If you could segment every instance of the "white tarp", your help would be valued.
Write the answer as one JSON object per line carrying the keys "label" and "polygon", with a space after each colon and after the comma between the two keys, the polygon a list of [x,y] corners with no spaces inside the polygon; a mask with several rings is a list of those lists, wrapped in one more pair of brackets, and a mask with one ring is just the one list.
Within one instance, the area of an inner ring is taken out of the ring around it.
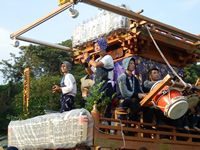
{"label": "white tarp", "polygon": [[44,115],[38,116],[30,119],[17,121],[10,121],[8,128],[8,146],[15,146],[21,149],[38,149],[49,148],[53,149],[60,148],[67,148],[74,147],[77,143],[84,142],[88,143],[89,145],[93,145],[93,119],[91,115],[87,110],[83,109],[75,109],[70,111],[62,113],[55,113]]}

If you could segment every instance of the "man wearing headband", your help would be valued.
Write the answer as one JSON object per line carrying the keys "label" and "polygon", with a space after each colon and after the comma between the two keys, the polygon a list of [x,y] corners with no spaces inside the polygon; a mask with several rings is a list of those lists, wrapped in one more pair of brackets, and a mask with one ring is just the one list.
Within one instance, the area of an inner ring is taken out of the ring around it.
{"label": "man wearing headband", "polygon": [[[93,46],[94,50],[100,57],[95,60],[95,61],[90,58],[88,53],[84,53],[84,58],[82,61],[86,71],[90,75],[94,74],[94,80],[95,82],[93,86],[95,86],[100,82],[104,81],[104,82],[99,92],[102,92],[106,90],[106,91],[103,97],[99,102],[102,102],[104,97],[106,96],[112,98],[114,91],[111,83],[113,79],[113,73],[114,65],[112,57],[106,53],[106,49],[108,45],[108,44],[105,38],[102,37],[97,39],[93,42]],[[104,117],[110,118],[111,116],[111,101],[108,105],[106,112]],[[89,65],[93,66],[90,69]]]}
{"label": "man wearing headband", "polygon": [[60,88],[58,85],[54,85],[52,91],[53,89],[53,93],[60,92],[62,92],[62,95],[60,99],[61,107],[60,111],[61,113],[67,111],[69,111],[75,108],[74,106],[75,96],[77,92],[76,80],[75,79],[73,75],[69,72],[71,69],[72,65],[67,61],[62,61],[60,65],[60,72],[64,75],[60,83]]}
{"label": "man wearing headband", "polygon": [[123,97],[124,101],[120,104],[122,108],[123,107],[127,107],[130,108],[129,120],[136,121],[137,121],[137,113],[138,111],[136,110],[138,105],[139,105],[140,100],[144,98],[146,95],[147,94],[143,93],[142,88],[137,77],[135,77],[132,73],[135,69],[135,59],[131,57],[128,57],[122,60],[122,66],[125,70],[125,72],[118,77],[117,82],[116,88],[118,97]]}

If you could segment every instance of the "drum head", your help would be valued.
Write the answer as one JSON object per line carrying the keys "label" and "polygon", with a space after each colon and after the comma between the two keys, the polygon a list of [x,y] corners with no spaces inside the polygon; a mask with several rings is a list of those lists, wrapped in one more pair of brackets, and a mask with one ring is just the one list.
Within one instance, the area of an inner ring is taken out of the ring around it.
{"label": "drum head", "polygon": [[188,104],[186,100],[180,100],[178,101],[172,105],[169,109],[167,113],[167,117],[171,118],[172,119],[177,119],[181,117],[187,112],[188,108]]}
{"label": "drum head", "polygon": [[200,96],[196,94],[191,94],[193,95],[185,96],[185,98],[186,98],[189,105],[188,107],[191,109],[191,108],[197,104],[200,100]]}

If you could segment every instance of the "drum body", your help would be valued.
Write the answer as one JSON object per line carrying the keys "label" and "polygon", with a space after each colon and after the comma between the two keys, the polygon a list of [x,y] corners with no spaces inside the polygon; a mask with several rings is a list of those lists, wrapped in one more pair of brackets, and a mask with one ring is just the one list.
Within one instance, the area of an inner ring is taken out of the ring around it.
{"label": "drum body", "polygon": [[189,105],[189,109],[190,109],[196,105],[197,105],[197,104],[200,100],[200,96],[196,94],[192,94],[184,97],[186,98]]}
{"label": "drum body", "polygon": [[[165,116],[172,119],[177,119],[184,115],[188,109],[188,103],[184,96],[182,96],[181,92],[175,89],[169,89],[168,86],[166,86],[158,92],[153,98],[152,100],[155,106],[163,111]],[[158,83],[155,83],[151,90],[157,86],[157,84],[161,81],[158,81]]]}

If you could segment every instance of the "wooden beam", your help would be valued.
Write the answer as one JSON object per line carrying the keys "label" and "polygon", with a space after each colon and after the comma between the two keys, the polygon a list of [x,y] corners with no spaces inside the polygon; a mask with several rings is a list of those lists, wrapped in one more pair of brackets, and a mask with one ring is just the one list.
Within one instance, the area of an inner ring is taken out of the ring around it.
{"label": "wooden beam", "polygon": [[[73,56],[71,56],[74,62],[75,61],[79,59],[83,57],[79,55],[82,55],[84,52],[93,53],[94,51],[92,46],[89,47],[88,47],[85,49],[81,50],[73,51],[75,55]],[[119,38],[116,38],[111,40],[106,40],[108,41],[108,45],[111,46],[119,42]],[[72,48],[71,50],[73,50]]]}
{"label": "wooden beam", "polygon": [[200,41],[198,41],[193,44],[195,45],[200,45]]}
{"label": "wooden beam", "polygon": [[67,9],[72,6],[73,3],[68,2],[68,3],[65,4],[59,7],[53,11],[49,13],[41,18],[37,20],[31,24],[14,33],[10,35],[10,38],[13,39],[15,37],[19,36],[35,27],[39,25],[53,17]]}
{"label": "wooden beam", "polygon": [[190,33],[184,31],[174,27],[168,25],[157,21],[144,16],[140,15],[129,10],[126,10],[110,4],[108,3],[103,2],[99,0],[83,0],[82,2],[86,3],[90,5],[95,6],[99,8],[101,8],[115,13],[132,19],[135,20],[141,21],[142,20],[146,21],[151,24],[154,24],[156,26],[166,30],[174,33],[182,37],[184,36],[185,37],[192,40],[192,41],[196,41],[200,40],[200,37]]}
{"label": "wooden beam", "polygon": [[[180,49],[186,50],[189,51],[187,52],[192,51],[191,54],[194,50],[196,53],[200,53],[200,49],[195,46],[195,44],[187,42],[183,41],[185,40],[174,38],[176,37],[170,36],[168,35],[170,34],[165,35],[160,32],[154,31],[156,30],[151,30],[151,33],[155,40],[158,41],[165,43],[169,45],[171,45]],[[145,27],[144,29],[146,30]]]}
{"label": "wooden beam", "polygon": [[122,61],[121,60],[128,57],[132,57],[133,55],[134,54],[126,53],[124,56],[113,60],[114,62],[118,61]]}

